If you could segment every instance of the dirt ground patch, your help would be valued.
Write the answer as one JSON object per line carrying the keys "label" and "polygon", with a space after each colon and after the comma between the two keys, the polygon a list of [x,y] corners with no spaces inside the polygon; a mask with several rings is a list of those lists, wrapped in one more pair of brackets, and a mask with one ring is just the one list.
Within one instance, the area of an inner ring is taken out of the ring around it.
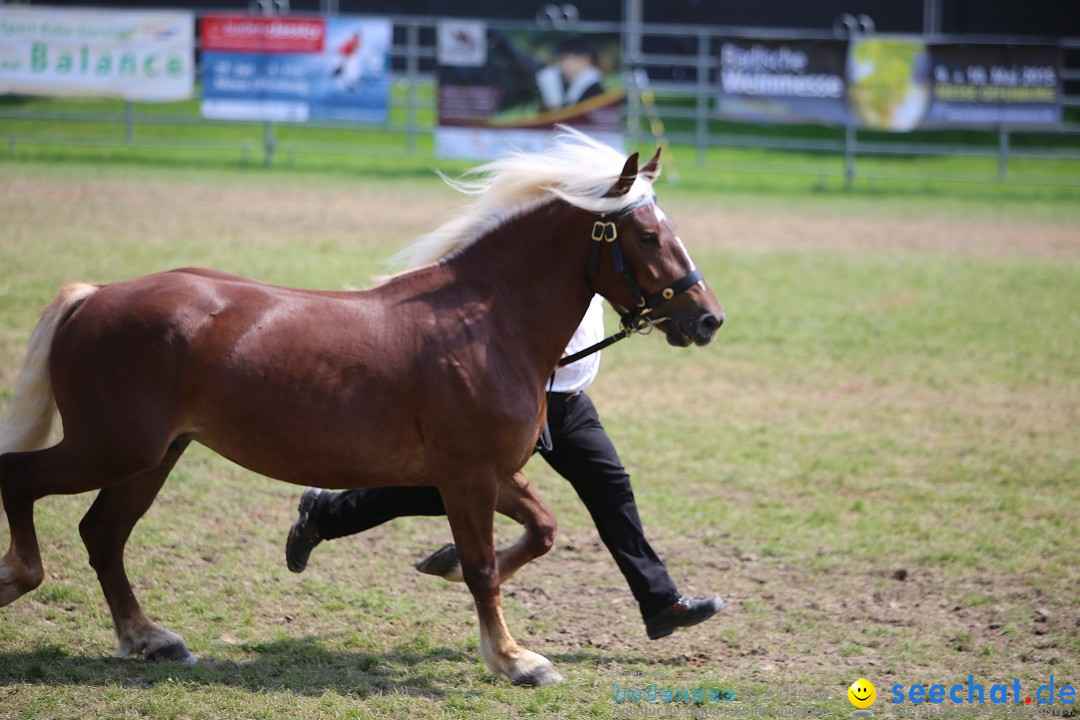
{"label": "dirt ground patch", "polygon": [[[180,242],[204,236],[208,227],[226,237],[247,238],[269,226],[276,230],[259,239],[269,243],[304,243],[346,238],[360,245],[396,248],[437,226],[465,201],[460,195],[435,183],[399,182],[346,184],[342,186],[208,186],[160,181],[109,180],[92,183],[73,183],[49,178],[21,177],[0,180],[0,206],[5,218],[5,234],[17,239],[23,230],[46,223],[81,233],[91,226],[95,233],[114,231],[143,234],[148,243]],[[991,219],[845,214],[835,212],[785,208],[783,201],[746,209],[722,197],[709,204],[695,196],[681,197],[672,189],[663,189],[663,203],[678,221],[681,235],[691,250],[729,249],[751,251],[831,251],[889,253],[939,253],[978,256],[1024,256],[1040,258],[1080,258],[1080,232],[1075,224],[1033,221],[1020,218]]]}
{"label": "dirt ground patch", "polygon": [[1044,258],[1080,258],[1080,231],[1075,224],[1055,222],[1034,222],[1017,218],[980,219],[970,216],[949,218],[937,213],[932,217],[913,217],[909,215],[823,212],[802,204],[796,209],[786,208],[779,200],[774,207],[738,208],[719,201],[719,207],[678,199],[665,203],[678,220],[681,235],[692,249],[696,247],[762,251],[827,251],[893,253],[944,254],[980,257],[1017,256]]}
{"label": "dirt ground patch", "polygon": [[97,237],[114,233],[144,238],[146,243],[156,245],[197,241],[212,233],[216,242],[257,241],[272,246],[314,244],[346,238],[360,246],[396,247],[437,226],[461,201],[452,191],[426,192],[414,202],[407,198],[415,193],[415,182],[405,191],[391,182],[386,186],[368,183],[341,188],[332,186],[259,185],[255,187],[217,184],[204,186],[155,180],[108,180],[90,183],[31,177],[0,179],[0,207],[5,218],[5,234],[11,239],[34,239],[27,234],[54,231],[93,243]]}
{"label": "dirt ground patch", "polygon": [[[853,502],[819,496],[903,478],[913,516],[916,491],[932,497],[937,476],[909,471],[944,458],[949,467],[1015,465],[1014,485],[999,482],[993,498],[965,497],[966,486],[951,487],[951,503],[971,515],[956,517],[951,537],[1019,526],[1002,521],[1008,514],[1033,535],[1047,534],[1051,560],[1074,555],[1057,497],[1075,498],[1076,376],[1055,366],[1016,382],[928,377],[932,370],[887,382],[837,372],[840,361],[780,377],[786,335],[776,342],[745,335],[746,356],[704,358],[665,376],[646,355],[612,357],[595,392],[600,407],[645,448],[635,460],[662,468],[634,476],[638,492],[657,501],[642,511],[646,529],[685,594],[723,594],[729,607],[695,630],[650,643],[629,590],[570,488],[550,474],[533,480],[562,522],[555,550],[517,575],[504,588],[506,618],[518,639],[593,684],[579,694],[602,699],[607,672],[630,666],[667,668],[690,683],[707,673],[753,686],[806,681],[827,685],[838,699],[857,676],[907,683],[946,683],[973,674],[987,682],[1058,678],[1075,685],[1080,659],[1080,579],[1028,563],[1010,570],[1006,541],[965,542],[962,559],[916,562],[868,549],[857,557],[838,549]],[[63,280],[107,281],[190,263],[324,287],[365,284],[375,262],[447,219],[465,199],[426,180],[182,183],[163,175],[86,181],[28,172],[0,178],[0,308],[12,308],[0,318],[0,394],[11,387],[40,300]],[[254,480],[223,464],[204,463],[167,489],[142,527],[150,541],[139,590],[178,625],[207,632],[203,646],[224,655],[254,638],[276,638],[290,667],[308,644],[335,648],[349,664],[362,652],[393,667],[399,660],[378,655],[388,642],[430,642],[435,649],[419,653],[421,666],[449,658],[454,671],[433,681],[438,693],[414,679],[423,673],[402,660],[402,676],[372,695],[438,694],[460,677],[473,696],[494,696],[486,670],[473,664],[475,623],[468,593],[407,568],[450,538],[441,520],[403,521],[318,548],[312,568],[299,579],[284,572],[279,550],[295,511],[297,488]],[[942,255],[990,259],[974,265],[1037,266],[1080,260],[1080,225],[1025,219],[1016,207],[994,218],[908,211],[848,212],[836,198],[813,201],[707,199],[660,187],[662,200],[690,249],[714,261],[726,254],[840,253]],[[16,660],[36,666],[43,630],[95,657],[112,641],[109,622],[74,529],[79,515],[72,508],[69,539],[49,546],[49,586],[37,592],[43,605],[14,605],[0,627],[18,648]],[[789,552],[770,553],[766,540],[704,527],[680,503],[689,495],[703,502],[726,502],[756,520],[800,503],[779,480],[792,456],[831,437],[838,450],[804,473],[823,480],[815,500],[821,535]],[[693,447],[682,432],[703,436],[733,432],[761,449],[743,456],[742,485],[734,487],[728,462],[707,439]],[[905,289],[856,308],[855,320],[909,306],[920,298]],[[351,611],[378,630],[353,642],[333,614]],[[696,481],[684,485],[669,460],[710,466]],[[228,612],[193,607],[211,590],[224,596]],[[956,364],[963,351],[942,342],[943,362]],[[775,454],[776,433],[802,436]],[[296,682],[315,694],[327,686],[305,676]],[[679,448],[657,460],[653,439]],[[880,456],[890,456],[893,476],[878,471]],[[882,446],[867,448],[862,439],[872,430]],[[38,681],[31,668],[11,684]],[[44,680],[26,695],[52,692]],[[927,461],[911,447],[939,452]],[[352,701],[350,685],[331,686]],[[646,393],[658,376],[670,384]],[[865,549],[861,534],[847,548]],[[936,517],[922,518],[931,534]]]}
{"label": "dirt ground patch", "polygon": [[[718,626],[702,632],[682,632],[651,644],[646,639],[625,586],[602,546],[589,535],[561,537],[554,555],[509,583],[506,595],[525,608],[550,608],[562,588],[584,587],[567,602],[558,602],[563,627],[543,638],[545,647],[569,653],[586,647],[616,653],[662,654],[688,666],[716,665],[737,677],[768,683],[771,677],[811,676],[825,667],[838,675],[868,673],[891,678],[909,677],[911,683],[952,678],[958,664],[981,665],[992,658],[1003,673],[1023,665],[1059,665],[1071,651],[1050,640],[1049,635],[1075,633],[1080,626],[1080,613],[1074,608],[1048,609],[1041,593],[1022,580],[999,577],[947,577],[938,572],[897,567],[856,567],[820,575],[805,568],[771,564],[733,546],[716,548],[701,569],[680,578],[680,586],[693,594],[722,593],[728,605],[724,613],[710,622]],[[665,544],[664,555],[675,560],[701,554],[701,537],[688,536]],[[905,643],[913,644],[910,658],[896,649]],[[959,598],[980,597],[974,606]],[[716,646],[717,629],[726,642]]]}

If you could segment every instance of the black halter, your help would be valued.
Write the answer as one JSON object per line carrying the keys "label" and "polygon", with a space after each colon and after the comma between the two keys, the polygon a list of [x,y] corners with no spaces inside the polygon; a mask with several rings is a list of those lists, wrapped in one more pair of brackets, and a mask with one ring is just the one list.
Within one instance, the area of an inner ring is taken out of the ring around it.
{"label": "black halter", "polygon": [[605,244],[611,244],[614,270],[625,279],[631,291],[636,305],[624,313],[620,311],[620,322],[621,328],[619,332],[583,350],[563,358],[558,363],[558,367],[562,367],[588,356],[635,333],[642,332],[651,327],[654,322],[649,316],[654,309],[697,284],[702,278],[702,272],[696,268],[664,288],[648,295],[644,295],[626,264],[617,238],[619,225],[626,215],[645,202],[633,204],[615,214],[598,213],[591,232],[591,246],[586,275],[587,285],[591,291],[598,269],[601,247]]}

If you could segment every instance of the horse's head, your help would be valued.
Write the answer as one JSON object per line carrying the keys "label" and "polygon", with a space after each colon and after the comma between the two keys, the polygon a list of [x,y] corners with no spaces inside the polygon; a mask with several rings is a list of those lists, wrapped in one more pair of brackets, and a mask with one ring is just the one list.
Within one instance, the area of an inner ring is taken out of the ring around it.
{"label": "horse's head", "polygon": [[[676,346],[705,345],[711,341],[724,320],[724,310],[715,295],[708,287],[676,232],[676,225],[659,207],[650,187],[660,172],[659,151],[639,172],[636,152],[627,160],[620,177],[607,194],[612,198],[625,197],[634,188],[640,199],[631,202],[621,210],[609,213],[597,213],[592,230],[593,246],[590,255],[588,274],[594,290],[607,298],[621,315],[624,327],[634,330],[656,325],[664,332],[669,343]],[[640,185],[643,181],[648,185],[646,193]]]}

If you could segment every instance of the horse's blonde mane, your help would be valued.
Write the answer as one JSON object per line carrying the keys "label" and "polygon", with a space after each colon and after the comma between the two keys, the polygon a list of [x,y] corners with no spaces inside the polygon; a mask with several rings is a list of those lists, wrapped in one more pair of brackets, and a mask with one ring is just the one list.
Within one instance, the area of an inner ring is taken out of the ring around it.
{"label": "horse's blonde mane", "polygon": [[617,212],[652,194],[652,181],[639,175],[628,193],[618,197],[603,197],[618,179],[627,158],[614,149],[568,127],[561,127],[552,147],[543,153],[516,152],[465,172],[461,177],[454,179],[439,174],[452,188],[477,198],[455,217],[434,231],[420,237],[393,257],[393,261],[411,269],[430,264],[454,254],[510,219],[557,198],[577,207],[594,212]]}

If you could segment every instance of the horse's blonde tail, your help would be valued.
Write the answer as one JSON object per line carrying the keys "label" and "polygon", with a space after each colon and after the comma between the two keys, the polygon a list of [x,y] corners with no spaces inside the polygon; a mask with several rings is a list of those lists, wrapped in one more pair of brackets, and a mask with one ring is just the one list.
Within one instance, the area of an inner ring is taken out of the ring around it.
{"label": "horse's blonde tail", "polygon": [[[97,290],[98,286],[80,283],[66,284],[45,309],[31,336],[24,365],[16,381],[6,420],[0,427],[0,455],[10,452],[29,451],[42,448],[48,440],[56,410],[49,372],[49,361],[53,340],[59,327],[82,302]],[[3,501],[0,495],[0,524],[4,523]]]}

